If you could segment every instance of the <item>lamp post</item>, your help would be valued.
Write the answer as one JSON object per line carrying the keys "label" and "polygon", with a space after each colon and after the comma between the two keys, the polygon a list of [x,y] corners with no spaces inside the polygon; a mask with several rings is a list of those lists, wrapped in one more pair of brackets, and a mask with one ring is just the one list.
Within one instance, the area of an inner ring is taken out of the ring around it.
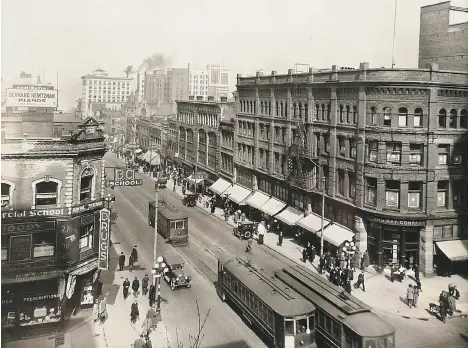
{"label": "lamp post", "polygon": [[352,242],[345,242],[345,243],[342,249],[345,254],[348,266],[349,268],[349,263],[350,257],[352,257],[357,251],[357,247],[356,247],[354,242],[350,241]]}
{"label": "lamp post", "polygon": [[[112,215],[112,209],[110,204],[111,202],[115,202],[115,196],[110,195],[112,194],[106,194],[108,195],[104,197],[104,202],[106,206],[106,207],[110,212],[111,217]],[[111,223],[109,225],[109,245],[112,246],[112,241],[110,237],[111,237],[111,232],[112,220]]]}
{"label": "lamp post", "polygon": [[167,271],[166,265],[163,261],[163,259],[160,255],[156,260],[153,268],[151,272],[152,272],[153,276],[153,284],[157,289],[157,311],[160,311],[161,299],[161,293],[160,288],[161,282],[161,278]]}

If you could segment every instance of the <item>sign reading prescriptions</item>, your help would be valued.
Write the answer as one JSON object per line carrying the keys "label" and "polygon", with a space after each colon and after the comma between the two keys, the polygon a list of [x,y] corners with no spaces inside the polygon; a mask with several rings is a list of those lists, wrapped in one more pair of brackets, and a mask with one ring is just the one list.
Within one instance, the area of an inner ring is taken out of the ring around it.
{"label": "sign reading prescriptions", "polygon": [[104,208],[100,212],[100,227],[99,246],[98,265],[98,269],[104,270],[108,270],[109,249],[110,229],[110,211]]}
{"label": "sign reading prescriptions", "polygon": [[6,106],[9,107],[57,107],[57,91],[39,88],[35,89],[14,88],[6,89]]}

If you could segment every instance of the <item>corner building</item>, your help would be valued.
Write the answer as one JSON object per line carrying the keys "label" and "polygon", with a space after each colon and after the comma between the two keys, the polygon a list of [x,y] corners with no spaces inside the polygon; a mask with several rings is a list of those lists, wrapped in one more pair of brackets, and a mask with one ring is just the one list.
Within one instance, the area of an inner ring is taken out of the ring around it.
{"label": "corner building", "polygon": [[[425,69],[370,69],[368,63],[361,63],[359,69],[340,69],[337,65],[326,71],[310,69],[309,73],[280,75],[273,71],[270,76],[237,77],[238,105],[234,137],[234,159],[238,182],[245,186],[263,191],[303,211],[311,204],[313,213],[321,214],[321,191],[325,189],[325,217],[352,230],[360,252],[368,250],[371,262],[383,267],[396,263],[408,264],[412,257],[426,276],[434,274],[434,263],[439,258],[444,261],[467,259],[467,249],[463,248],[468,238],[467,199],[467,147],[468,73],[440,71],[436,63]],[[291,161],[291,147],[299,144],[303,172],[307,180],[297,180],[297,165]],[[454,242],[462,255],[445,255],[447,242]]]}
{"label": "corner building", "polygon": [[[93,305],[94,285],[98,275],[98,246],[100,238],[100,212],[104,206],[103,197],[104,191],[103,176],[104,172],[103,157],[106,151],[105,139],[99,123],[91,117],[81,122],[73,133],[66,138],[34,139],[33,132],[19,141],[2,145],[1,202],[2,223],[1,232],[2,333],[22,328],[59,323],[68,318],[73,309]],[[53,128],[52,122],[42,125]]]}

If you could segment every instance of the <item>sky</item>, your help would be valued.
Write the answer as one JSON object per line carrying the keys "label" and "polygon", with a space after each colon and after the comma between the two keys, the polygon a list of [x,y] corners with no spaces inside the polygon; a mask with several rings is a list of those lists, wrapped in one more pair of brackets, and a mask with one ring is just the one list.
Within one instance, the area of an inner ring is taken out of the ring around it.
{"label": "sky", "polygon": [[[124,71],[128,65],[140,66],[144,59],[156,53],[164,55],[173,67],[186,67],[188,63],[201,68],[209,63],[222,65],[230,70],[231,90],[235,89],[235,74],[252,75],[259,69],[269,72],[285,73],[297,63],[307,64],[317,68],[330,68],[333,64],[357,68],[360,62],[369,62],[371,67],[390,67],[392,62],[394,7],[394,0],[163,0],[1,0],[1,73],[3,81],[13,80],[23,71],[36,75],[44,75],[45,81],[55,83],[58,71],[61,108],[65,110],[75,106],[81,91],[81,77],[99,67],[107,71],[110,76],[125,76]],[[440,2],[436,0],[398,0],[395,43],[395,62],[397,68],[417,67],[418,51],[420,7]],[[452,0],[452,5],[468,7],[468,0]]]}

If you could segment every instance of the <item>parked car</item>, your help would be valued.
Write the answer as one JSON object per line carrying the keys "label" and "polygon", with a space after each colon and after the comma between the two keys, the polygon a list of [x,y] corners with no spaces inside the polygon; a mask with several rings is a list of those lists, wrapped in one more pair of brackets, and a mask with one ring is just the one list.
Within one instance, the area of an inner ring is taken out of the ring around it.
{"label": "parked car", "polygon": [[182,201],[183,204],[189,207],[193,207],[196,205],[198,198],[198,194],[194,193],[190,193],[185,195]]}
{"label": "parked car", "polygon": [[164,278],[171,287],[172,291],[180,287],[184,287],[191,288],[191,277],[184,274],[183,268],[185,263],[181,256],[177,254],[173,253],[169,253],[163,256],[164,262],[167,268],[167,272],[164,274]]}

